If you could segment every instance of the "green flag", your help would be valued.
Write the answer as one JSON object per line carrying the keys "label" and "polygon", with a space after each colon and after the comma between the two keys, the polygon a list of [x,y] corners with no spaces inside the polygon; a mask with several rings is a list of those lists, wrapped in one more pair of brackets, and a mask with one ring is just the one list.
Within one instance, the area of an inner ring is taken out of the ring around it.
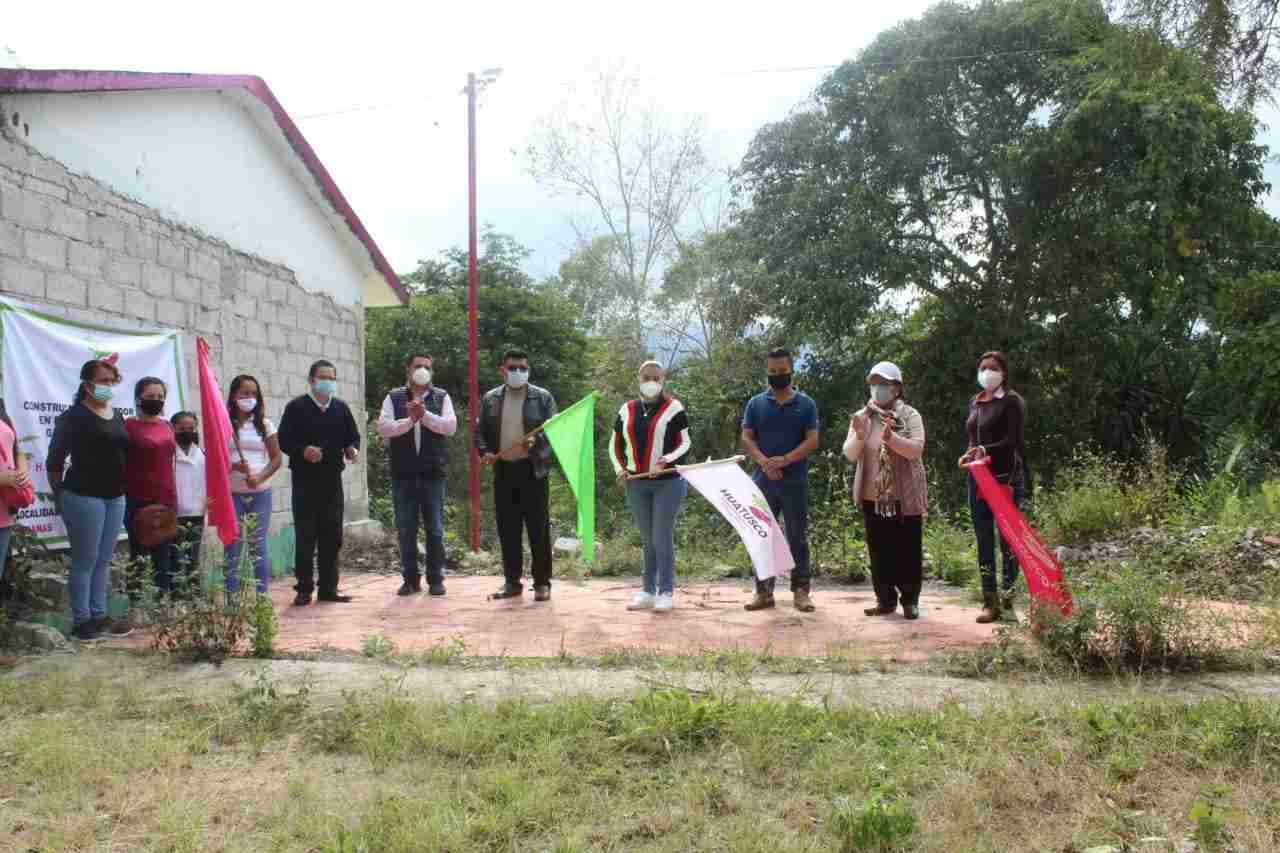
{"label": "green flag", "polygon": [[595,551],[594,529],[595,521],[595,461],[594,438],[594,404],[598,393],[593,392],[543,424],[543,430],[558,459],[578,503],[578,533],[582,546],[583,560],[589,564],[594,563]]}

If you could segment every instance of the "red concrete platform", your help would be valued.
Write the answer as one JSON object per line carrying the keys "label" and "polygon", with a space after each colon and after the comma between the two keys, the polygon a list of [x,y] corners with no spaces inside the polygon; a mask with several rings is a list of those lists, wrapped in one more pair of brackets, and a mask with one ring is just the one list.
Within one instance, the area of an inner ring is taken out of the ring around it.
{"label": "red concrete platform", "polygon": [[457,576],[447,579],[448,596],[398,597],[399,576],[351,574],[343,578],[342,591],[355,597],[353,603],[292,606],[293,593],[287,582],[279,582],[271,589],[281,624],[276,648],[289,652],[330,648],[360,652],[368,636],[381,633],[402,652],[420,651],[460,637],[469,656],[553,656],[562,652],[593,657],[615,648],[646,649],[665,653],[694,654],[707,650],[739,649],[793,656],[819,657],[831,654],[921,662],[942,648],[977,645],[991,638],[995,626],[974,623],[978,609],[953,595],[927,590],[921,600],[921,619],[910,623],[898,616],[868,618],[861,612],[875,601],[869,585],[815,590],[815,613],[803,614],[793,610],[790,592],[778,592],[778,608],[752,614],[741,607],[751,596],[747,582],[692,583],[676,591],[676,608],[669,613],[629,612],[624,609],[639,585],[618,580],[556,581],[550,602],[536,604],[529,588],[522,599],[490,601],[487,596],[500,586],[501,578],[489,576]]}

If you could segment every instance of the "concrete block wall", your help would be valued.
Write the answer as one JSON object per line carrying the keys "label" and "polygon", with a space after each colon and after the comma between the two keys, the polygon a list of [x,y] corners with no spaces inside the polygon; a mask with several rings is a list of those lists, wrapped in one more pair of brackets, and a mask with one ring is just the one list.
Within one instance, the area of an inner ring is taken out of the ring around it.
{"label": "concrete block wall", "polygon": [[[268,416],[277,422],[288,400],[306,390],[306,370],[315,359],[326,358],[337,366],[340,396],[351,405],[361,432],[365,431],[363,309],[336,304],[329,296],[313,292],[290,269],[247,254],[115,192],[90,176],[76,175],[5,130],[0,130],[0,292],[75,320],[125,328],[160,326],[183,330],[188,380],[187,407],[200,410],[195,357],[195,337],[208,339],[224,397],[231,378],[244,372],[258,377],[266,399]],[[369,515],[364,461],[346,470],[347,521],[361,521]],[[291,523],[289,476],[284,470],[274,480],[273,532]],[[69,394],[77,377],[68,377]]]}

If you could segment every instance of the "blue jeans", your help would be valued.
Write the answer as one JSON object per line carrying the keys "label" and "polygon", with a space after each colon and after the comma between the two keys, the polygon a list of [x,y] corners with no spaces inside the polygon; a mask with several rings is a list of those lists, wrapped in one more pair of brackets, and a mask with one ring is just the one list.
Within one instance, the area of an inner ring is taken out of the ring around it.
{"label": "blue jeans", "polygon": [[[988,597],[997,593],[995,548],[996,528],[995,517],[988,503],[979,495],[974,478],[970,475],[968,479],[968,496],[972,522],[977,540],[978,556],[983,594]],[[1001,535],[1000,548],[1002,557],[1003,579],[1002,589],[1006,592],[1012,591],[1018,579],[1019,565],[1016,556]],[[1013,485],[1013,502],[1022,511],[1026,502],[1025,478],[1020,470],[1015,470],[1008,485]]]}
{"label": "blue jeans", "polygon": [[[225,587],[228,593],[237,593],[239,586],[239,568],[246,535],[250,536],[250,559],[254,567],[258,592],[264,594],[268,591],[271,575],[270,558],[267,541],[272,505],[271,489],[258,492],[233,494],[232,498],[240,528],[240,537],[234,544],[224,547],[225,569]],[[246,517],[254,518],[252,533],[246,534]]]}
{"label": "blue jeans", "polygon": [[[791,575],[791,589],[808,591],[810,587],[810,553],[807,538],[809,494],[807,476],[771,480],[761,471],[756,471],[752,480],[761,491],[776,518],[781,513],[785,526],[785,533],[795,565]],[[776,578],[764,580],[756,580],[757,591],[772,594]]]}
{"label": "blue jeans", "polygon": [[107,615],[107,599],[110,563],[118,537],[124,522],[126,502],[123,496],[111,499],[88,497],[63,489],[59,501],[61,514],[66,527],[71,556],[70,578],[69,587],[74,625],[78,625],[93,619],[104,619]]}
{"label": "blue jeans", "polygon": [[13,526],[8,527],[0,528],[0,578],[5,577],[8,552]]}
{"label": "blue jeans", "polygon": [[651,594],[670,594],[674,592],[675,575],[674,533],[675,521],[687,492],[687,483],[683,477],[677,475],[664,478],[635,480],[627,484],[627,504],[639,529],[644,551],[643,590]]}
{"label": "blue jeans", "polygon": [[407,581],[416,581],[420,576],[417,545],[420,518],[425,527],[427,540],[426,559],[426,573],[429,585],[443,582],[445,565],[444,522],[445,479],[441,477],[414,476],[394,479],[392,484],[394,508],[403,578]]}
{"label": "blue jeans", "polygon": [[[173,572],[177,557],[176,539],[151,547],[143,546],[134,539],[134,518],[138,511],[153,502],[138,501],[126,495],[125,525],[130,545],[131,557],[134,561],[147,560],[151,563],[153,582],[159,591],[166,593],[171,592],[173,587]],[[141,594],[140,579],[135,575],[129,580],[128,591],[131,599],[137,601]]]}

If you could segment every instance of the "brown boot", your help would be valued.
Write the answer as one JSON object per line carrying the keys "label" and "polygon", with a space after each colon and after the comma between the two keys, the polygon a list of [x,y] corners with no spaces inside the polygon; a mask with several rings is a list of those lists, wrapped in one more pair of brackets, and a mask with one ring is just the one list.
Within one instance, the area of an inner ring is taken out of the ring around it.
{"label": "brown boot", "polygon": [[758,611],[775,607],[775,601],[772,594],[758,591],[750,602],[744,605],[744,609],[748,611]]}
{"label": "brown boot", "polygon": [[797,611],[804,612],[814,612],[815,606],[812,600],[808,589],[796,589],[793,594],[794,606]]}
{"label": "brown boot", "polygon": [[1001,610],[998,597],[993,594],[984,594],[984,606],[982,611],[975,621],[980,624],[987,624],[995,622],[999,620],[1001,615]]}

